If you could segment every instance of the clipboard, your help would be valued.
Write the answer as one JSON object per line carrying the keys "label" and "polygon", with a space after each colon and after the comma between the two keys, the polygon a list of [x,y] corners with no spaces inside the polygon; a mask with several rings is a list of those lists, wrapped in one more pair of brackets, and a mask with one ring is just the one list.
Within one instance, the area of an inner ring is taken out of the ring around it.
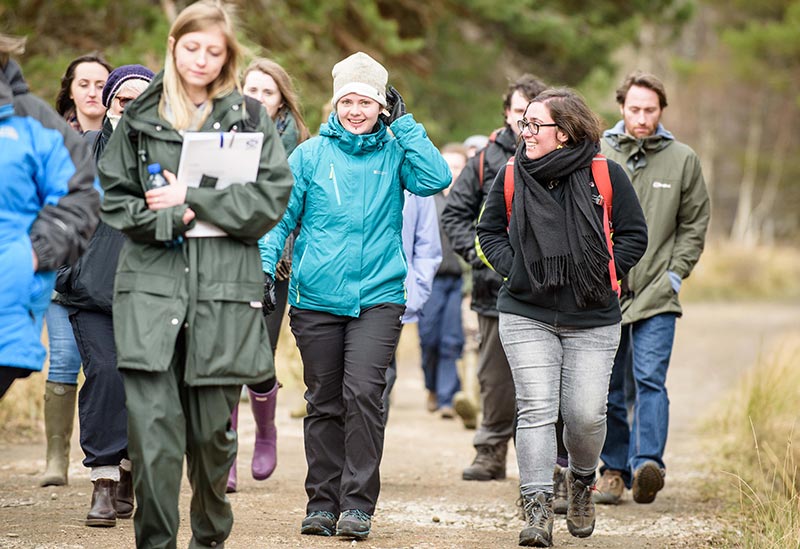
{"label": "clipboard", "polygon": [[[224,189],[231,185],[255,181],[258,174],[264,135],[257,132],[185,132],[177,176],[178,183],[193,187],[208,187],[218,189]],[[228,236],[223,230],[209,222],[197,221],[194,228],[186,232],[185,236],[191,238]]]}

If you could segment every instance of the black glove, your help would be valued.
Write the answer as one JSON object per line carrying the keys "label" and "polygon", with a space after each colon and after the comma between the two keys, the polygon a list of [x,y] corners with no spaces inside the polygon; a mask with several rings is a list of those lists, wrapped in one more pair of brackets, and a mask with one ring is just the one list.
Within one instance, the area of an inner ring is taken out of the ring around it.
{"label": "black glove", "polygon": [[275,290],[275,282],[273,277],[271,274],[264,272],[264,296],[262,304],[263,306],[262,311],[264,316],[268,316],[275,311],[277,304],[277,300]]}
{"label": "black glove", "polygon": [[285,246],[280,259],[276,265],[275,272],[276,280],[281,281],[287,280],[291,277],[292,260],[295,238],[294,233],[290,233],[285,242]]}
{"label": "black glove", "polygon": [[386,109],[389,113],[388,115],[382,114],[380,116],[381,120],[388,126],[397,119],[406,114],[406,107],[402,97],[396,89],[392,86],[388,84],[386,92],[387,104]]}

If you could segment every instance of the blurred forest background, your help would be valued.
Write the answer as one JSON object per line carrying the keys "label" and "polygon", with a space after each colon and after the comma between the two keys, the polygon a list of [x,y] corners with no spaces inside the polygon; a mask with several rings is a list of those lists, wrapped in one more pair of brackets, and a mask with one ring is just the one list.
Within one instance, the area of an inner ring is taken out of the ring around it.
{"label": "blurred forest background", "polygon": [[[553,85],[569,85],[579,89],[610,126],[620,117],[613,93],[625,73],[634,68],[649,70],[664,78],[670,103],[663,120],[666,127],[700,154],[713,200],[712,238],[742,247],[782,244],[797,247],[800,226],[800,0],[595,0],[591,2],[571,0],[234,0],[242,37],[252,55],[268,55],[284,65],[297,82],[310,128],[318,128],[322,107],[331,95],[330,70],[335,62],[358,49],[368,52],[388,66],[391,81],[438,145],[489,131],[502,124],[501,97],[509,80],[530,71]],[[170,21],[189,2],[169,0],[0,0],[0,30],[29,37],[27,52],[20,61],[33,91],[52,103],[64,68],[73,57],[100,50],[113,65],[138,62],[160,70]]]}

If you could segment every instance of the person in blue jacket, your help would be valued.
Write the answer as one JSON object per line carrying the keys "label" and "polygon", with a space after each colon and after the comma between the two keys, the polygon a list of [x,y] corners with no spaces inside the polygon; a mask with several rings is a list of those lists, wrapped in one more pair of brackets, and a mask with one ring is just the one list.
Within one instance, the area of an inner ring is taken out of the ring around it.
{"label": "person in blue jacket", "polygon": [[58,266],[77,259],[86,247],[98,221],[99,195],[94,187],[95,175],[90,151],[78,133],[74,132],[61,117],[41,100],[30,93],[19,66],[9,56],[24,51],[24,40],[0,34],[0,175],[0,265],[0,355],[0,399],[15,380],[41,370],[46,354],[41,339],[43,316],[49,304]]}
{"label": "person in blue jacket", "polygon": [[413,115],[405,113],[404,101],[392,86],[387,89],[388,73],[384,67],[365,53],[357,52],[333,66],[333,111],[318,136],[299,145],[288,159],[295,181],[287,210],[280,223],[259,241],[265,275],[265,305],[273,300],[274,274],[286,238],[302,217],[302,226],[296,240],[289,290],[290,324],[303,360],[308,414],[303,423],[308,472],[304,486],[308,495],[307,514],[301,525],[302,534],[367,538],[380,489],[379,467],[383,450],[384,428],[382,396],[386,383],[386,372],[399,338],[406,299],[405,281],[407,266],[401,236],[404,189],[421,196],[433,195],[450,184],[450,169]]}

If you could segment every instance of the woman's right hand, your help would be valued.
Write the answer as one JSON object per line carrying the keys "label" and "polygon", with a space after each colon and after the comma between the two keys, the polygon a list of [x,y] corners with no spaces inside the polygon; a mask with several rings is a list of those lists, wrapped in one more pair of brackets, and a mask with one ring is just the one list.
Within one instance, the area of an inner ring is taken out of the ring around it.
{"label": "woman's right hand", "polygon": [[190,208],[187,208],[182,217],[182,220],[184,225],[188,225],[196,216],[195,212]]}
{"label": "woman's right hand", "polygon": [[176,176],[167,170],[163,170],[163,174],[169,185],[150,190],[145,193],[145,197],[148,208],[154,211],[180,205],[185,202],[187,191],[187,186],[178,184]]}

